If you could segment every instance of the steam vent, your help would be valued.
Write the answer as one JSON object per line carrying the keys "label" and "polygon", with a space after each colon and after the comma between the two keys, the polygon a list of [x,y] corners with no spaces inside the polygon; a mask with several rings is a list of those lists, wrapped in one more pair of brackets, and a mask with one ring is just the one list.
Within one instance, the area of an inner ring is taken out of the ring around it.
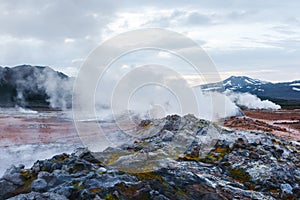
{"label": "steam vent", "polygon": [[36,161],[31,168],[25,169],[23,165],[10,167],[0,180],[0,199],[110,199],[153,199],[157,200],[178,199],[293,199],[299,199],[300,168],[300,142],[290,142],[262,131],[240,131],[222,127],[208,121],[198,119],[192,115],[181,116],[173,115],[160,119],[142,121],[136,129],[136,138],[125,144],[113,148],[109,147],[102,152],[91,152],[85,148],[77,149],[74,153],[57,155],[50,159]]}

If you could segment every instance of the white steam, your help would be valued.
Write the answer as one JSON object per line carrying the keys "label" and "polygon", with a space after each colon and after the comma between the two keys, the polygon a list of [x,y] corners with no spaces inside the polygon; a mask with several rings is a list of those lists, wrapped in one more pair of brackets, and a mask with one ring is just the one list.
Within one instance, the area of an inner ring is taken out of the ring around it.
{"label": "white steam", "polygon": [[[198,103],[204,112],[201,112],[199,117],[205,119],[209,120],[209,118],[207,118],[207,113],[211,113],[208,115],[213,116],[215,116],[212,121],[216,121],[220,119],[229,117],[234,116],[239,116],[243,115],[243,114],[240,108],[229,98],[225,95],[221,93],[217,92],[213,92],[205,93],[207,92],[203,93],[203,97],[199,99]],[[222,104],[218,106],[216,110],[215,107],[209,106],[211,103],[212,99],[221,99],[222,101],[218,100]],[[221,110],[220,106],[224,106],[223,110],[222,108]]]}
{"label": "white steam", "polygon": [[18,112],[26,114],[37,114],[38,112],[33,110],[20,107],[16,106],[15,108]]}
{"label": "white steam", "polygon": [[45,94],[49,97],[46,100],[52,108],[66,109],[71,106],[71,102],[72,98],[71,99],[73,84],[73,80],[60,73],[55,71],[48,67],[38,67],[26,66],[22,66],[17,68],[13,68],[15,77],[17,94],[17,98],[19,105],[24,106],[28,103],[25,98],[25,94],[29,92],[32,93],[41,94],[41,95]]}
{"label": "white steam", "polygon": [[226,91],[225,93],[231,101],[240,106],[243,106],[249,109],[260,109],[277,110],[281,108],[280,105],[278,105],[268,100],[262,100],[256,96],[249,93],[238,93],[230,91]]}
{"label": "white steam", "polygon": [[5,171],[10,165],[14,165],[18,166],[20,164],[24,164],[27,168],[32,166],[35,161],[36,163],[36,160],[47,159],[48,159],[57,154],[66,153],[72,153],[77,147],[81,146],[77,144],[72,144],[50,143],[41,143],[39,144],[34,144],[14,145],[6,147],[0,147],[0,156],[1,154],[0,161],[1,165],[0,166],[0,176],[1,178]]}
{"label": "white steam", "polygon": [[49,102],[51,107],[54,108],[58,108],[65,109],[71,105],[71,95],[73,84],[73,83],[70,79],[64,80],[57,77],[57,74],[49,72],[45,74],[45,78],[42,84],[45,89],[46,94],[49,96],[48,102]]}
{"label": "white steam", "polygon": [[[132,120],[142,118],[160,118],[172,114],[180,114],[178,115],[192,114],[203,119],[214,121],[224,118],[243,115],[240,106],[246,107],[250,109],[280,109],[280,106],[273,103],[267,100],[262,101],[256,96],[249,94],[243,94],[231,92],[227,92],[223,93],[202,91],[200,87],[191,87],[184,78],[185,77],[163,66],[153,65],[131,66],[127,66],[126,68],[110,67],[102,76],[98,83],[95,94],[95,108],[98,119],[102,120],[113,119],[117,120],[120,118],[125,119],[127,114],[127,120]],[[88,86],[82,88],[86,89]]]}
{"label": "white steam", "polygon": [[8,108],[4,108],[0,107],[0,115],[3,114],[18,115],[18,114],[23,115],[21,114],[28,115],[38,115],[38,112],[34,110],[29,109],[18,106],[16,106],[14,107]]}
{"label": "white steam", "polygon": [[[172,114],[180,114],[178,115],[193,114],[200,118],[213,121],[233,116],[241,116],[243,113],[240,107],[244,107],[248,109],[260,109],[277,110],[281,108],[280,106],[268,100],[260,100],[257,96],[247,93],[237,93],[230,91],[226,91],[225,93],[213,92],[202,92],[200,88],[193,88],[193,94],[196,99],[197,109],[186,112],[182,111],[182,102],[177,101],[173,94],[168,91],[164,91],[162,88],[155,86],[152,87],[148,86],[134,95],[132,97],[128,102],[128,109],[118,113],[112,112],[112,108],[107,104],[97,104],[97,111],[99,118],[103,117],[103,114],[106,113],[106,119],[115,118],[113,119],[124,117],[124,115],[130,115],[131,120],[135,118],[160,118]],[[182,82],[178,82],[178,84],[182,84]]]}
{"label": "white steam", "polygon": [[[201,118],[214,121],[220,118],[240,114],[239,108],[232,103],[225,95],[215,93],[205,94],[199,89],[190,87],[185,78],[175,71],[163,66],[151,64],[151,65],[133,66],[121,69],[112,67],[105,72],[99,81],[96,89],[95,96],[96,112],[101,120],[109,118],[118,119],[120,118],[125,119],[127,114],[128,121],[137,118],[160,118],[172,114],[180,114],[178,115],[192,114]],[[81,90],[88,90],[88,85]],[[82,99],[83,106],[86,100]],[[109,116],[105,118],[104,115]]]}

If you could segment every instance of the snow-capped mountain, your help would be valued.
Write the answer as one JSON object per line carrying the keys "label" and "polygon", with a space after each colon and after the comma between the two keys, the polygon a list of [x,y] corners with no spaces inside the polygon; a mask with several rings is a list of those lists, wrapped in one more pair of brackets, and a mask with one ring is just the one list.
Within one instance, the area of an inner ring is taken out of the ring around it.
{"label": "snow-capped mountain", "polygon": [[261,90],[261,86],[267,84],[271,82],[267,82],[256,79],[254,79],[244,76],[232,76],[228,78],[221,82],[208,84],[204,85],[201,85],[201,88],[205,91],[218,91],[229,90],[236,91],[243,90],[247,90],[247,92],[250,90]]}
{"label": "snow-capped mountain", "polygon": [[225,80],[224,80],[223,84],[226,89],[235,90],[241,89],[245,87],[249,89],[251,88],[255,89],[255,88],[259,89],[261,85],[268,84],[269,82],[262,81],[257,79],[253,79],[245,76],[233,76],[229,78]]}
{"label": "snow-capped mountain", "polygon": [[300,81],[295,81],[291,83],[288,85],[293,88],[292,89],[292,90],[300,92]]}
{"label": "snow-capped mountain", "polygon": [[287,104],[300,105],[300,80],[295,81],[291,82],[275,83],[268,82],[250,78],[245,76],[232,76],[222,81],[224,82],[212,83],[198,86],[204,91],[215,91],[222,92],[228,90],[244,93],[250,93],[256,95],[262,99],[268,99],[273,101],[279,104],[283,105]]}

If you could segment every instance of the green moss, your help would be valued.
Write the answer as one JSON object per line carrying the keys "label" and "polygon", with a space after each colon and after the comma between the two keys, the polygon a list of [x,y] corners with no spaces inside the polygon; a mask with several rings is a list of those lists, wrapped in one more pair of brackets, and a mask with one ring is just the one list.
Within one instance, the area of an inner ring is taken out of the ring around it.
{"label": "green moss", "polygon": [[81,181],[77,180],[74,180],[72,184],[72,186],[78,190],[80,190],[84,189],[84,185]]}
{"label": "green moss", "polygon": [[200,158],[198,157],[192,156],[188,154],[185,154],[183,158],[180,158],[180,160],[189,161],[200,161]]}
{"label": "green moss", "polygon": [[25,170],[21,169],[20,172],[22,174],[23,182],[24,180],[24,185],[21,187],[17,189],[11,193],[13,197],[14,196],[15,196],[19,194],[28,193],[32,191],[30,186],[33,181],[37,178],[37,174],[33,173],[29,170]]}
{"label": "green moss", "polygon": [[101,157],[96,158],[99,159],[100,162],[107,166],[113,165],[117,159],[118,160],[120,157],[124,156],[129,155],[132,153],[130,152],[123,152],[119,151],[121,152],[103,152],[101,156]]}
{"label": "green moss", "polygon": [[213,154],[209,154],[207,155],[203,158],[200,158],[199,161],[201,162],[208,163],[212,163],[217,161],[219,159]]}
{"label": "green moss", "polygon": [[217,159],[218,161],[222,161],[223,160],[225,155],[229,154],[231,151],[229,148],[225,147],[218,147],[212,151],[217,155]]}
{"label": "green moss", "polygon": [[239,182],[243,183],[251,181],[251,177],[248,172],[247,173],[244,169],[238,168],[233,168],[229,167],[228,170],[230,174],[230,178],[231,177]]}
{"label": "green moss", "polygon": [[211,163],[215,162],[219,161],[218,162],[223,160],[225,155],[229,154],[230,152],[229,148],[223,147],[217,147],[208,154],[203,158],[200,158],[199,161],[206,163]]}
{"label": "green moss", "polygon": [[177,197],[181,197],[178,199],[189,199],[189,197],[186,193],[186,192],[181,189],[182,188],[176,187],[176,193],[175,193]]}
{"label": "green moss", "polygon": [[116,198],[110,193],[108,194],[103,198],[106,200],[117,200],[117,198]]}
{"label": "green moss", "polygon": [[153,180],[155,179],[161,182],[165,181],[164,180],[160,175],[155,172],[149,172],[145,173],[140,173],[132,174],[136,176],[141,180]]}
{"label": "green moss", "polygon": [[216,146],[215,149],[211,150],[208,154],[203,157],[193,156],[189,154],[185,154],[183,158],[179,158],[179,160],[188,161],[194,161],[198,162],[211,163],[218,162],[223,160],[225,155],[229,154],[231,151],[228,147]]}
{"label": "green moss", "polygon": [[34,180],[37,179],[37,174],[33,173],[32,174],[30,170],[20,170],[21,175],[22,174],[24,182],[24,186],[22,187],[26,188],[29,187]]}
{"label": "green moss", "polygon": [[63,162],[66,158],[70,157],[68,155],[64,153],[64,154],[59,155],[55,156],[52,158],[54,164],[55,163],[60,161]]}
{"label": "green moss", "polygon": [[142,120],[139,126],[142,127],[146,127],[150,125],[152,123],[151,120]]}
{"label": "green moss", "polygon": [[25,182],[25,186],[26,184],[30,185],[32,181],[36,179],[37,177],[38,176],[34,173],[33,173],[29,170],[22,170],[24,169],[20,170],[20,172],[22,175]]}

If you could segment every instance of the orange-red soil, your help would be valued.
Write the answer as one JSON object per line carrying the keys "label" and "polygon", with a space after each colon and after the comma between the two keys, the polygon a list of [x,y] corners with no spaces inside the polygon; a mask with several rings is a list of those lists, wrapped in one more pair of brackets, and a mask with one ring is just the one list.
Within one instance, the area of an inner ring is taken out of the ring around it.
{"label": "orange-red soil", "polygon": [[56,142],[60,142],[64,143],[69,142],[80,142],[76,132],[75,127],[72,121],[68,121],[49,118],[41,119],[35,118],[13,117],[0,117],[0,146],[8,146],[13,145],[35,143]]}
{"label": "orange-red soil", "polygon": [[222,125],[232,128],[243,130],[259,130],[263,131],[270,132],[276,135],[294,140],[300,141],[300,110],[280,110],[276,111],[266,110],[243,110],[245,117],[232,117],[225,120]]}
{"label": "orange-red soil", "polygon": [[[97,129],[98,125],[96,121],[91,121],[81,122],[81,126],[85,126],[86,133],[78,134],[76,130],[74,122],[71,120],[62,119],[58,117],[54,116],[46,117],[38,118],[40,117],[12,116],[5,116],[1,115],[0,118],[0,147],[15,145],[25,144],[42,143],[55,142],[72,144],[76,143],[81,143],[81,137],[94,139],[93,138],[100,129]],[[121,129],[123,130],[130,129],[136,125],[127,123],[125,124],[117,124],[119,125],[109,124],[101,128],[101,131],[105,133],[115,132]]]}
{"label": "orange-red soil", "polygon": [[[23,116],[0,116],[0,147],[13,145],[24,144],[53,142],[70,143],[81,143],[80,138],[78,135],[73,121],[64,120],[55,117],[31,118],[27,118]],[[300,141],[300,110],[281,110],[277,111],[257,110],[244,110],[245,116],[243,117],[234,117],[226,119],[221,125],[242,130],[260,130],[268,132],[295,140]],[[118,127],[108,126],[105,132],[116,131]],[[97,123],[95,122],[85,122],[88,123]],[[130,125],[131,127],[135,125]]]}

